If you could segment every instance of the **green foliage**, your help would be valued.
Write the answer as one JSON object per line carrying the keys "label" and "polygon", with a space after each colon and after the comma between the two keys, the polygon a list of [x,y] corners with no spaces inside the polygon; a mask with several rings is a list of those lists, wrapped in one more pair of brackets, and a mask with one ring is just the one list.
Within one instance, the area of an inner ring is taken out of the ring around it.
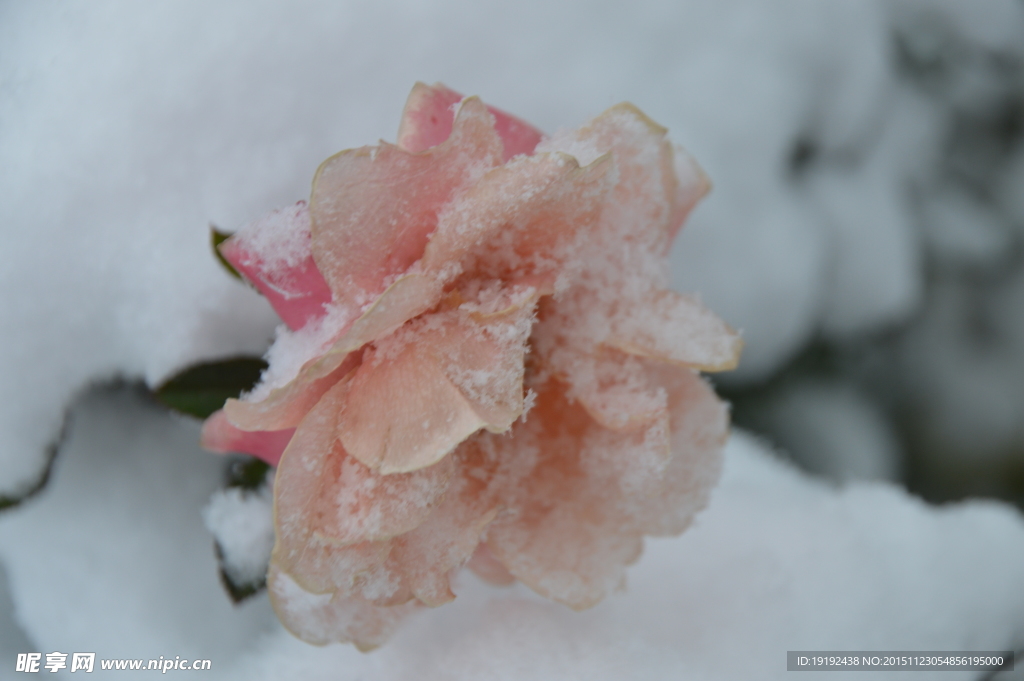
{"label": "green foliage", "polygon": [[228,398],[238,397],[241,392],[249,390],[256,384],[268,364],[260,358],[242,357],[199,364],[191,367],[171,378],[155,390],[155,396],[165,405],[178,412],[202,418],[206,418],[222,407]]}
{"label": "green foliage", "polygon": [[220,244],[227,240],[232,234],[227,232],[223,232],[217,229],[217,227],[211,224],[210,226],[211,244],[214,253],[218,261],[231,275],[240,280],[244,280],[239,272],[224,258],[219,249]]}

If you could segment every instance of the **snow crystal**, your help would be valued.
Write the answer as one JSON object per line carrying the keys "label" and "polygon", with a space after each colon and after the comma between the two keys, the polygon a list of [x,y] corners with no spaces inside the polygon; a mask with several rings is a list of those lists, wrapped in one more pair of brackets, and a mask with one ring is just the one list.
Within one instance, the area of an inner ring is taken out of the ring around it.
{"label": "snow crystal", "polygon": [[256,585],[263,582],[274,543],[274,534],[271,509],[272,505],[271,487],[265,484],[258,491],[246,490],[236,487],[216,491],[203,511],[204,524],[216,540],[221,553],[221,563],[232,583],[239,585]]}

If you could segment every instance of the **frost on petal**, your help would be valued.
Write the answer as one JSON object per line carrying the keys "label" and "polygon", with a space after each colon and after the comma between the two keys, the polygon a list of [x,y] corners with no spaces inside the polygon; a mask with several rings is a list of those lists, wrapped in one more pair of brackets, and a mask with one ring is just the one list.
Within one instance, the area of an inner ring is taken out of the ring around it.
{"label": "frost on petal", "polygon": [[669,426],[671,457],[663,471],[647,488],[645,494],[646,501],[639,511],[638,519],[647,534],[654,536],[672,536],[683,532],[692,521],[693,517],[707,505],[712,489],[719,479],[722,465],[722,452],[728,433],[729,420],[727,407],[717,396],[707,382],[694,371],[650,363],[648,371],[669,394]]}
{"label": "frost on petal", "polygon": [[605,344],[627,353],[706,371],[719,371],[730,370],[736,367],[742,347],[742,341],[736,332],[692,297],[669,290],[655,290],[646,296],[641,305],[622,307],[612,319],[612,331]]}
{"label": "frost on petal", "polygon": [[245,431],[234,426],[229,420],[223,410],[218,410],[204,421],[201,438],[201,446],[211,451],[222,453],[244,453],[260,458],[272,466],[276,466],[295,431],[290,429],[271,431]]}
{"label": "frost on petal", "polygon": [[632,104],[622,103],[609,109],[579,129],[560,133],[540,144],[537,151],[557,150],[576,156],[582,164],[611,151],[619,176],[609,210],[610,223],[626,228],[623,233],[633,240],[640,240],[650,245],[655,252],[664,254],[692,206],[711,188],[705,176],[688,155],[682,154],[678,159],[663,127],[654,122]]}
{"label": "frost on petal", "polygon": [[298,329],[325,314],[324,306],[332,301],[331,291],[314,262],[311,247],[310,220],[306,202],[300,201],[292,207],[276,211],[242,228],[218,248],[228,262],[263,294],[284,322],[292,329]]}
{"label": "frost on petal", "polygon": [[[517,482],[506,503],[515,511],[498,517],[486,532],[490,552],[511,574],[541,594],[576,608],[591,607],[624,581],[624,568],[641,554],[643,534],[674,530],[706,503],[708,489],[718,477],[717,452],[726,431],[720,403],[710,394],[718,413],[705,409],[690,422],[673,418],[673,411],[689,409],[702,399],[700,379],[690,372],[669,367],[669,371],[686,373],[667,388],[668,406],[650,425],[627,432],[613,431],[599,426],[581,406],[568,401],[559,382],[553,380],[541,392],[527,422],[506,442],[497,442],[494,446],[535,452],[536,461],[529,475]],[[675,454],[669,446],[672,426],[689,427],[680,437],[693,436],[701,419],[715,415],[705,429],[714,434],[682,454]]]}
{"label": "frost on petal", "polygon": [[310,204],[313,250],[316,263],[338,300],[359,303],[382,292],[390,278],[405,272],[422,254],[428,238],[436,227],[438,211],[459,191],[501,161],[501,143],[493,127],[492,118],[478,98],[467,98],[457,112],[452,133],[446,142],[416,155],[390,144],[343,151],[325,161],[318,170],[314,180]]}
{"label": "frost on petal", "polygon": [[279,430],[297,427],[309,411],[327,391],[357,366],[359,358],[356,353],[338,353],[315,358],[302,367],[297,377],[284,386],[272,390],[263,400],[251,401],[240,399],[228,399],[223,410],[230,423],[239,429],[248,431]]}
{"label": "frost on petal", "polygon": [[441,297],[442,291],[440,284],[431,277],[413,274],[400,278],[389,287],[325,351],[305,364],[294,379],[282,387],[271,390],[263,399],[254,401],[229,399],[225,407],[229,419],[237,427],[246,430],[273,430],[295,427],[308,411],[328,389],[357,366],[361,358],[357,351],[367,343],[392,333],[410,319],[433,307]]}
{"label": "frost on petal", "polygon": [[498,512],[497,507],[482,513],[473,503],[465,503],[457,486],[449,494],[443,504],[420,526],[413,531],[397,539],[389,558],[414,597],[427,606],[435,607],[455,599],[450,582],[452,572],[468,561],[478,546],[481,536]]}
{"label": "frost on petal", "polygon": [[455,310],[424,316],[374,345],[353,377],[349,394],[339,420],[339,435],[347,451],[367,465],[384,473],[408,472],[437,462],[478,429],[506,430],[523,411],[523,361],[533,308],[525,302],[486,322],[475,320],[471,311]]}
{"label": "frost on petal", "polygon": [[272,564],[268,577],[268,590],[271,601],[283,625],[297,637],[309,643],[323,645],[334,642],[352,642],[362,651],[372,650],[385,642],[403,619],[416,609],[415,603],[391,607],[378,607],[359,595],[325,594],[312,594],[302,589],[289,574]]}
{"label": "frost on petal", "polygon": [[600,217],[613,178],[611,159],[601,158],[582,168],[573,158],[557,152],[514,159],[505,165],[490,172],[443,211],[436,231],[427,245],[422,264],[423,269],[447,277],[466,269],[488,277],[509,279],[555,273],[572,255],[572,244],[592,228]]}
{"label": "frost on petal", "polygon": [[606,428],[618,431],[628,431],[649,425],[663,414],[668,406],[666,392],[650,381],[648,373],[639,359],[611,350],[598,349],[592,353],[565,354],[561,355],[564,379],[568,386],[568,396],[578,402],[597,423]]}
{"label": "frost on petal", "polygon": [[[455,106],[463,100],[463,96],[439,83],[430,86],[416,82],[407,100],[402,116],[397,143],[399,147],[411,152],[422,152],[447,140],[452,130]],[[503,160],[506,161],[516,155],[532,153],[543,136],[541,132],[529,124],[494,107],[486,106],[494,118],[494,126],[504,146]]]}
{"label": "frost on petal", "polygon": [[[317,541],[339,546],[385,540],[413,529],[424,522],[433,507],[440,503],[452,473],[450,460],[410,473],[382,476],[347,454],[337,438],[337,422],[349,391],[349,381],[340,381],[328,391],[300,424],[282,460],[275,479],[275,503],[278,533],[286,547],[297,537],[316,537]],[[294,574],[301,575],[300,561],[290,568]]]}

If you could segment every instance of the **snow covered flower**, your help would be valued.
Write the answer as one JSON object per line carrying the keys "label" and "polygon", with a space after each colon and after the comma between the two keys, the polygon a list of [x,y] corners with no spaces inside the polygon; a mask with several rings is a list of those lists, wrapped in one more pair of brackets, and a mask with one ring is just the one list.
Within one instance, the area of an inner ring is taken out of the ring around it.
{"label": "snow covered flower", "polygon": [[311,198],[242,229],[221,247],[223,255],[267,297],[286,323],[268,354],[269,367],[256,389],[210,417],[204,427],[204,445],[216,451],[247,451],[278,466],[274,485],[276,543],[268,577],[271,600],[284,625],[308,642],[352,641],[363,649],[381,644],[404,615],[420,605],[437,606],[454,598],[449,579],[464,564],[491,582],[521,581],[539,593],[575,608],[590,607],[623,582],[625,567],[639,557],[644,536],[679,534],[703,506],[718,475],[727,422],[726,410],[697,372],[733,368],[741,348],[737,335],[695,300],[667,289],[666,253],[687,214],[709,185],[689,156],[666,141],[666,132],[629,103],[615,106],[580,128],[548,137],[516,118],[440,86],[415,85],[403,114],[397,143],[343,151],[324,162],[314,177]]}

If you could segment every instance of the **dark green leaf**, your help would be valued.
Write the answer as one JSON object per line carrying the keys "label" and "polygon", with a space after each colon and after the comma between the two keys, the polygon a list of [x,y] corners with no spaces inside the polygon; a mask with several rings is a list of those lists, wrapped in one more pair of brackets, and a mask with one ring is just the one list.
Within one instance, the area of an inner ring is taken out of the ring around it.
{"label": "dark green leaf", "polygon": [[233,603],[238,604],[263,590],[266,586],[265,578],[255,583],[249,582],[236,582],[232,577],[229,570],[225,567],[223,551],[219,543],[214,541],[215,552],[219,566],[219,576],[223,587],[231,599]]}
{"label": "dark green leaf", "polygon": [[227,240],[232,234],[218,230],[216,225],[210,224],[211,243],[215,256],[223,267],[233,276],[243,281],[243,276],[224,258],[219,249],[220,244]]}
{"label": "dark green leaf", "polygon": [[262,460],[251,456],[239,455],[231,458],[227,468],[225,483],[226,487],[237,487],[246,490],[257,490],[263,485],[270,466]]}
{"label": "dark green leaf", "polygon": [[238,397],[241,392],[249,390],[256,384],[267,365],[261,358],[243,357],[200,364],[189,368],[168,380],[155,390],[156,397],[167,406],[179,412],[203,418],[207,417],[222,407],[228,398]]}

